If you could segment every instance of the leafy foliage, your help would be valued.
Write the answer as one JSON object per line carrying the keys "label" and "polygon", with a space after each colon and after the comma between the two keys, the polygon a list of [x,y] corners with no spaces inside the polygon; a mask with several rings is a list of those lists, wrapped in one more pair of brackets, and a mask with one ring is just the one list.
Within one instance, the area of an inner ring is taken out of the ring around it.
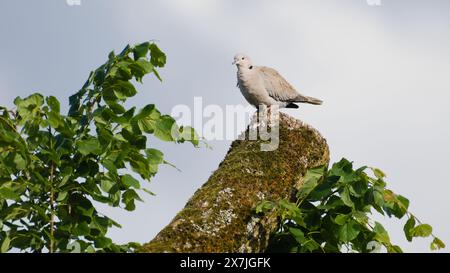
{"label": "leafy foliage", "polygon": [[12,111],[0,106],[0,252],[7,252],[12,248],[33,252],[123,252],[132,251],[139,244],[116,245],[105,235],[111,226],[121,227],[118,223],[96,210],[93,201],[107,204],[114,207],[120,206],[130,211],[136,209],[135,201],[142,201],[137,191],[151,192],[141,186],[136,176],[149,181],[157,173],[159,164],[166,163],[161,151],[147,147],[147,135],[153,135],[162,141],[183,142],[188,141],[197,146],[199,139],[191,127],[178,127],[174,119],[167,115],[162,115],[152,103],[137,111],[135,107],[125,109],[124,102],[138,93],[132,81],[142,82],[144,75],[151,73],[161,80],[156,68],[165,66],[166,56],[155,44],[146,42],[133,47],[127,46],[120,54],[110,53],[107,62],[91,73],[82,88],[69,98],[70,108],[68,115],[61,115],[59,101],[53,96],[46,97],[37,93],[25,98],[16,98],[14,102],[16,109]]}
{"label": "leafy foliage", "polygon": [[389,217],[393,216],[399,219],[407,216],[408,220],[404,226],[404,233],[409,242],[415,237],[433,237],[430,247],[433,250],[444,248],[445,244],[432,234],[432,226],[421,223],[408,209],[410,200],[386,188],[385,175],[381,170],[372,168],[374,177],[367,174],[369,168],[365,167],[354,170],[352,163],[345,159],[343,159],[328,170],[324,167],[320,167],[309,170],[304,179],[302,187],[296,194],[296,202],[285,200],[276,203],[269,201],[262,201],[256,208],[256,213],[264,213],[270,211],[274,211],[281,221],[281,227],[272,238],[268,251],[281,252],[370,252],[379,251],[383,245],[388,252],[403,252],[399,246],[392,244],[388,233],[380,223],[371,220],[369,216],[373,210]]}

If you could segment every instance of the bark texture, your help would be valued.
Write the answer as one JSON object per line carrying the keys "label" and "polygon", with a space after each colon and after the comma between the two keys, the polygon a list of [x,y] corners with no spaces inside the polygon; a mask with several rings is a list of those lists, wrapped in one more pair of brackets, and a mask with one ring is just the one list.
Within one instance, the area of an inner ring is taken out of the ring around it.
{"label": "bark texture", "polygon": [[302,185],[302,179],[308,168],[329,164],[329,150],[325,139],[313,128],[285,114],[280,114],[279,131],[279,148],[269,152],[261,151],[260,147],[261,141],[237,140],[233,142],[226,156],[217,169],[208,180],[191,198],[186,205],[162,231],[151,241],[141,247],[140,252],[265,252],[270,235],[278,228],[278,220],[273,214],[257,215],[254,211],[255,206],[262,200],[276,201],[291,198],[296,189]]}

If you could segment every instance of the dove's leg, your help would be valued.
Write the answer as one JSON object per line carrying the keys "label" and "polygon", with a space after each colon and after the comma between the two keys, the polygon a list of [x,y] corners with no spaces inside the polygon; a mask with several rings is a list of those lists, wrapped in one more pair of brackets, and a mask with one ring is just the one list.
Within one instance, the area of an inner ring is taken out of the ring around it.
{"label": "dove's leg", "polygon": [[257,107],[256,114],[256,119],[255,128],[257,129],[259,127],[260,119],[260,110],[261,106],[258,105]]}
{"label": "dove's leg", "polygon": [[268,106],[262,104],[261,106],[260,104],[260,110],[261,112],[259,118],[260,118],[259,123],[258,125],[264,127],[268,124],[267,115],[268,110],[269,112],[270,106],[268,109]]}
{"label": "dove's leg", "polygon": [[254,118],[252,118],[251,123],[250,121],[249,128],[250,130],[254,130],[256,131],[259,127],[260,121],[261,107],[262,106],[258,105],[256,107],[256,112]]}
{"label": "dove's leg", "polygon": [[260,109],[260,106],[258,106],[257,109],[256,115],[257,113],[256,119],[256,123],[259,124]]}

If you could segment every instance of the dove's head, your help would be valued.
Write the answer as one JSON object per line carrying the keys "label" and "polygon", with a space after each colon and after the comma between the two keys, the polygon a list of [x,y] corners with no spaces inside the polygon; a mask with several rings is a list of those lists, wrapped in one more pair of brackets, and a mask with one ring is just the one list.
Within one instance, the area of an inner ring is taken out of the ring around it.
{"label": "dove's head", "polygon": [[246,67],[244,68],[249,68],[252,66],[252,62],[250,58],[246,55],[244,54],[236,54],[234,57],[233,65],[235,65],[239,68]]}

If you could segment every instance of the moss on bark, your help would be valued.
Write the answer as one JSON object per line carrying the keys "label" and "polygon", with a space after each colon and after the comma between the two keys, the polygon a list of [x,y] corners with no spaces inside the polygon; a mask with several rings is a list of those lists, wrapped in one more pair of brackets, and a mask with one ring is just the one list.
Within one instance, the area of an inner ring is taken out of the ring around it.
{"label": "moss on bark", "polygon": [[290,198],[295,189],[301,186],[303,176],[308,168],[329,164],[329,150],[325,139],[313,128],[285,114],[280,114],[279,133],[279,148],[269,152],[260,150],[261,141],[237,140],[233,142],[225,158],[209,179],[191,198],[186,205],[164,229],[151,241],[141,247],[140,252],[262,252],[266,249],[270,235],[278,228],[278,220],[272,215],[256,215],[254,211],[255,206],[262,200],[277,201],[284,198]]}

